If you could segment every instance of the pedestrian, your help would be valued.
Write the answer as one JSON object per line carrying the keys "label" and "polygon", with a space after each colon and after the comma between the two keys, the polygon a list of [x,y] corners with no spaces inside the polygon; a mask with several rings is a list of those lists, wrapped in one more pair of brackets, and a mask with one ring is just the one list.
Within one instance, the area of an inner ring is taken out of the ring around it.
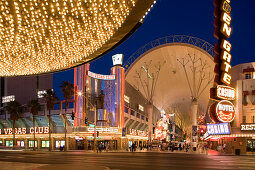
{"label": "pedestrian", "polygon": [[100,143],[98,147],[100,148],[98,148],[100,153],[101,153],[103,148],[102,149],[102,144]]}
{"label": "pedestrian", "polygon": [[135,144],[133,143],[131,147],[131,151],[134,152]]}

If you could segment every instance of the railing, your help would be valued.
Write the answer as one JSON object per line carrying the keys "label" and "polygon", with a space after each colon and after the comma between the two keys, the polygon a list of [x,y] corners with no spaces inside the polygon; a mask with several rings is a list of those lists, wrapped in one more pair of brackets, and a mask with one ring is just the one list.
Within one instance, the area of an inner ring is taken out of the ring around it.
{"label": "railing", "polygon": [[207,42],[201,39],[195,37],[183,35],[175,35],[173,36],[169,36],[157,39],[146,44],[140,48],[130,56],[123,66],[124,66],[125,70],[129,70],[128,69],[137,58],[143,54],[151,49],[159,46],[162,45],[170,43],[181,43],[193,45],[202,49],[212,56],[214,56],[214,50],[213,52],[214,46]]}

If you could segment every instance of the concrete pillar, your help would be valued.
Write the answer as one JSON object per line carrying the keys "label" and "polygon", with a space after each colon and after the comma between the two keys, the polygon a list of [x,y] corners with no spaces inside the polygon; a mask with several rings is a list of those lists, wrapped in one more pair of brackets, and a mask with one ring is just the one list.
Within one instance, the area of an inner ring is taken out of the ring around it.
{"label": "concrete pillar", "polygon": [[53,137],[51,137],[51,145],[52,151],[55,150],[55,145],[56,141],[55,143],[55,138]]}
{"label": "concrete pillar", "polygon": [[65,146],[68,151],[69,149],[69,144],[70,146],[69,137],[67,137],[66,140]]}
{"label": "concrete pillar", "polygon": [[152,139],[152,137],[153,133],[152,135],[153,131],[152,132],[153,124],[153,104],[148,104],[146,107],[148,108],[146,109],[148,113],[148,140],[151,141]]}
{"label": "concrete pillar", "polygon": [[38,138],[37,143],[37,147],[39,151],[41,148],[41,138]]}
{"label": "concrete pillar", "polygon": [[24,139],[25,145],[25,149],[29,149],[29,139],[25,138],[27,139]]}
{"label": "concrete pillar", "polygon": [[[192,126],[197,126],[197,117],[198,107],[198,103],[196,99],[195,98],[192,102]],[[191,139],[193,148],[195,148],[196,150],[197,144],[197,134],[196,136],[192,136],[192,129],[191,131]]]}

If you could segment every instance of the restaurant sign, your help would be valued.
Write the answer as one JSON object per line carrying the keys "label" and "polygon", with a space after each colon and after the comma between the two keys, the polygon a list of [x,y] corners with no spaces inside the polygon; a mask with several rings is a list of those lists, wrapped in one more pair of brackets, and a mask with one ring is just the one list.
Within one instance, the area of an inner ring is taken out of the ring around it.
{"label": "restaurant sign", "polygon": [[241,124],[241,131],[255,131],[255,124],[253,123],[249,124]]}

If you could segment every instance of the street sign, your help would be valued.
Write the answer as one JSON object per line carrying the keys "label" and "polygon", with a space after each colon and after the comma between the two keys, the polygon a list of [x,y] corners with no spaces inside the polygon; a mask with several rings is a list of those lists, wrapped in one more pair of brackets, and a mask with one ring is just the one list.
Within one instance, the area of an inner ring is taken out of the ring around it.
{"label": "street sign", "polygon": [[90,127],[94,128],[96,126],[92,124],[89,124],[89,128]]}

